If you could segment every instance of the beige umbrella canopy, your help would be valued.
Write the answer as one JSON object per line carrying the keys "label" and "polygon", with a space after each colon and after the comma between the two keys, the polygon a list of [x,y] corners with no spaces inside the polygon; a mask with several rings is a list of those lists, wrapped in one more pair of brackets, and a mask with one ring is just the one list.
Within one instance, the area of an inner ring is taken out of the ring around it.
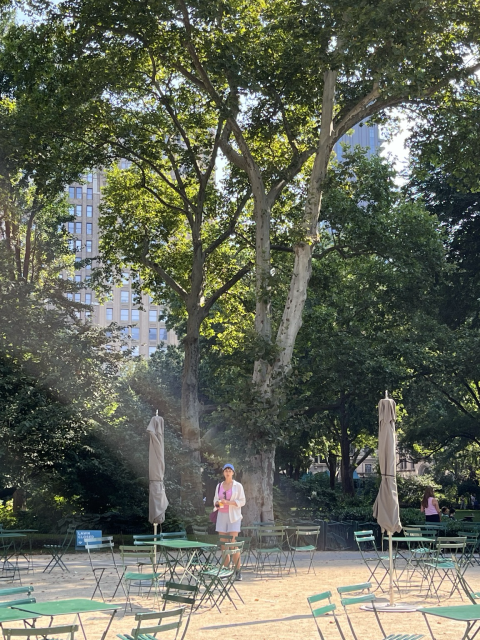
{"label": "beige umbrella canopy", "polygon": [[396,475],[396,435],[395,431],[396,411],[395,401],[386,398],[379,401],[379,425],[378,454],[381,477],[381,482],[378,494],[373,507],[373,514],[382,530],[389,534],[390,586],[390,604],[393,605],[393,563],[392,534],[402,530],[399,508]]}
{"label": "beige umbrella canopy", "polygon": [[165,493],[164,480],[165,469],[164,448],[164,419],[156,414],[151,420],[147,429],[150,437],[149,452],[149,522],[155,525],[163,523],[165,519],[165,512],[169,503]]}

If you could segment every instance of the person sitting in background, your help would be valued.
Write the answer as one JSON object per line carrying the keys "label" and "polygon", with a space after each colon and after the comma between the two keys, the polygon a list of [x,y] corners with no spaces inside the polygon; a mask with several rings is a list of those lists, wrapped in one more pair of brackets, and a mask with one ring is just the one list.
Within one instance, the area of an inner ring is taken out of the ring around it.
{"label": "person sitting in background", "polygon": [[441,508],[441,518],[444,519],[449,518],[449,512],[447,507],[445,506]]}
{"label": "person sitting in background", "polygon": [[454,508],[452,506],[449,511],[449,518],[451,519],[455,519],[455,513],[456,513]]}

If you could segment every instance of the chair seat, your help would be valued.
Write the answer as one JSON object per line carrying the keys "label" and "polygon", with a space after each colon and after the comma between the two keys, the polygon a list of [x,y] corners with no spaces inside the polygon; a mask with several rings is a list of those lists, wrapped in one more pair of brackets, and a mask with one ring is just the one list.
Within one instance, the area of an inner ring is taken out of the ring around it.
{"label": "chair seat", "polygon": [[424,565],[429,567],[443,569],[455,569],[456,567],[455,563],[450,561],[442,561],[437,563],[433,562],[425,562]]}
{"label": "chair seat", "polygon": [[433,550],[430,548],[416,548],[418,549],[413,549],[412,548],[411,553],[415,554],[419,554],[423,555],[427,554],[431,554],[435,553],[435,550]]}
{"label": "chair seat", "polygon": [[300,552],[305,551],[311,551],[316,550],[316,547],[313,545],[308,545],[304,546],[296,547],[291,547],[292,550]]}
{"label": "chair seat", "polygon": [[222,579],[225,578],[231,577],[234,572],[233,570],[229,569],[222,568],[220,569],[213,569],[201,572],[202,577],[203,576],[214,577],[218,577]]}
{"label": "chair seat", "polygon": [[256,549],[256,553],[280,553],[283,551],[278,547],[274,547],[272,548],[258,548]]}
{"label": "chair seat", "polygon": [[153,580],[159,577],[159,574],[155,573],[126,572],[124,576],[125,581],[126,580]]}

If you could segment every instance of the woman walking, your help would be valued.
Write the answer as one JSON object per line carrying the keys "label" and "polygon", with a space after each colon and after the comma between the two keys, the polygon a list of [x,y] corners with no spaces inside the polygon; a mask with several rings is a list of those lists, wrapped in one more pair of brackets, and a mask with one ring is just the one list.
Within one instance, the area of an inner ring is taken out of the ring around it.
{"label": "woman walking", "polygon": [[[234,543],[240,530],[242,517],[241,510],[246,501],[243,486],[238,482],[234,480],[234,475],[235,471],[232,464],[228,463],[223,466],[224,479],[222,483],[218,484],[216,488],[214,500],[214,506],[218,511],[216,525],[216,529],[220,537],[228,535]],[[241,581],[240,562],[240,554],[234,554],[233,559],[237,572],[236,579]]]}
{"label": "woman walking", "polygon": [[434,491],[432,487],[427,487],[424,494],[423,498],[421,502],[421,512],[425,513],[426,522],[440,522],[440,510],[439,506],[438,501],[434,496]]}

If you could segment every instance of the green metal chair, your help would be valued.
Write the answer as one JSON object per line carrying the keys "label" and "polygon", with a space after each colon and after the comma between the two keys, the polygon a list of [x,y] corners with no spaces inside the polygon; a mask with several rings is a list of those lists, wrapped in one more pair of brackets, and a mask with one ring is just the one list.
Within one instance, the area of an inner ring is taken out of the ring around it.
{"label": "green metal chair", "polygon": [[[439,601],[439,591],[444,581],[448,578],[452,585],[450,596],[457,590],[462,598],[462,593],[459,588],[459,575],[463,575],[468,565],[465,560],[466,537],[438,537],[435,557],[425,561],[424,564],[428,586],[426,597],[428,597],[433,590]],[[434,583],[437,576],[439,579],[438,584]]]}
{"label": "green metal chair", "polygon": [[290,568],[293,566],[297,574],[297,568],[295,564],[295,554],[309,554],[309,561],[308,574],[312,568],[315,576],[316,574],[315,569],[313,565],[314,555],[317,548],[318,538],[320,534],[320,527],[304,526],[297,526],[293,535],[293,541],[288,537],[287,537],[291,558]]}
{"label": "green metal chair", "polygon": [[[182,618],[186,607],[180,607],[175,609],[158,612],[136,613],[135,620],[137,623],[137,627],[131,630],[131,634],[116,634],[120,640],[155,640],[155,636],[159,633],[163,633],[171,631],[174,632],[173,639],[176,640],[182,625]],[[155,620],[159,622],[153,626],[141,627],[144,621],[148,622]]]}
{"label": "green metal chair", "polygon": [[274,572],[277,568],[277,575],[281,576],[282,570],[285,565],[286,557],[283,547],[285,540],[285,527],[281,526],[270,526],[264,525],[256,531],[256,547],[255,551],[256,561],[255,571],[260,574],[264,573],[267,567]]}
{"label": "green metal chair", "polygon": [[374,594],[370,592],[372,584],[368,582],[359,584],[342,586],[336,589],[341,598],[341,604],[344,610],[352,635],[355,640],[365,640],[365,636],[359,638],[355,630],[352,620],[351,607],[371,604],[380,631],[382,635],[382,640],[421,640],[424,636],[424,634],[399,633],[397,632],[387,635],[383,627],[375,604],[376,598]]}
{"label": "green metal chair", "polygon": [[68,635],[69,640],[74,640],[75,632],[78,631],[79,625],[66,625],[62,626],[41,627],[29,628],[3,628],[4,640],[10,640],[13,638],[20,637],[27,638],[33,635],[44,639],[45,640],[57,640],[59,635]]}
{"label": "green metal chair", "polygon": [[[336,610],[336,605],[330,601],[332,596],[331,591],[327,591],[311,596],[307,597],[311,612],[315,622],[321,640],[326,640],[319,621],[330,614],[333,618],[342,640],[346,640],[345,636],[342,629],[335,612]],[[312,606],[324,601],[328,600],[328,604],[324,604],[320,607]]]}
{"label": "green metal chair", "polygon": [[[121,580],[121,575],[118,568],[113,551],[114,547],[113,539],[112,535],[107,537],[91,538],[85,540],[85,548],[87,551],[94,579],[96,584],[91,597],[92,601],[98,589],[103,601],[106,602],[101,587],[101,582],[106,570],[113,568],[117,575],[118,580],[116,589],[112,597],[114,598],[116,594],[119,585],[123,584]],[[111,559],[108,563],[104,562],[99,565],[95,565],[93,554],[98,551],[101,552],[105,552],[110,551]]]}
{"label": "green metal chair", "polygon": [[63,571],[70,571],[63,561],[63,556],[69,549],[72,546],[76,530],[76,525],[70,525],[61,544],[56,544],[44,545],[44,548],[48,550],[51,553],[52,557],[50,561],[42,572],[46,572],[49,568],[49,574],[57,566]]}
{"label": "green metal chair", "polygon": [[183,640],[187,632],[191,616],[196,604],[196,599],[199,592],[199,586],[181,583],[167,582],[165,585],[165,593],[162,594],[162,598],[164,602],[163,606],[163,610],[165,610],[168,603],[173,603],[176,605],[183,605],[185,610],[184,614],[189,615],[180,640]]}
{"label": "green metal chair", "polygon": [[[148,587],[147,592],[147,597],[151,592],[153,588],[154,598],[156,600],[159,576],[155,569],[155,548],[150,546],[136,546],[124,545],[119,547],[123,570],[122,578],[125,584],[125,590],[126,598],[125,611],[130,604],[130,609],[133,609],[130,596],[131,587],[137,587],[139,596],[143,594],[143,589]],[[149,570],[145,572],[143,570],[146,566]],[[136,571],[131,570],[130,567],[135,567]]]}
{"label": "green metal chair", "polygon": [[237,571],[237,567],[233,565],[233,557],[239,555],[241,559],[243,549],[243,543],[234,542],[236,543],[224,543],[220,563],[215,567],[198,573],[198,580],[204,590],[196,606],[197,610],[205,601],[209,601],[220,611],[220,606],[227,597],[236,609],[237,607],[230,593],[232,589],[244,605],[244,601],[235,586],[235,579]]}
{"label": "green metal chair", "polygon": [[208,526],[193,525],[192,528],[192,533],[194,537],[195,540],[199,542],[205,542],[208,535]]}
{"label": "green metal chair", "polygon": [[[367,530],[365,531],[358,531],[354,532],[354,537],[363,560],[370,573],[367,580],[369,582],[373,579],[376,583],[378,588],[383,591],[382,585],[388,574],[389,570],[389,556],[380,555],[377,548],[375,538],[373,534],[373,530]],[[383,575],[376,577],[379,571],[383,571]]]}

